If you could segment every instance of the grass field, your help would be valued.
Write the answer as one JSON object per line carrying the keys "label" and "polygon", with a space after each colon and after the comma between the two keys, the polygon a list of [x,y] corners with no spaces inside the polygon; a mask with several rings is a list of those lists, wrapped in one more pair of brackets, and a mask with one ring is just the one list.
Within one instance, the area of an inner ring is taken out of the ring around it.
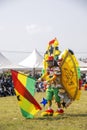
{"label": "grass field", "polygon": [[[59,115],[56,117],[50,116],[52,117],[41,117],[41,112],[45,110],[47,108],[44,108],[36,115],[34,119],[26,119],[23,117],[22,117],[19,106],[18,107],[16,96],[5,97],[1,97],[0,100],[0,130],[41,130],[39,129],[44,130],[86,130],[87,128],[87,91],[82,90],[82,92],[80,100],[76,101],[74,101],[66,110],[65,108],[65,113],[63,115]],[[42,98],[45,97],[45,93],[37,93],[36,92],[35,97],[38,101],[39,102],[41,102]],[[53,101],[53,109],[56,110],[57,108],[55,103]]]}

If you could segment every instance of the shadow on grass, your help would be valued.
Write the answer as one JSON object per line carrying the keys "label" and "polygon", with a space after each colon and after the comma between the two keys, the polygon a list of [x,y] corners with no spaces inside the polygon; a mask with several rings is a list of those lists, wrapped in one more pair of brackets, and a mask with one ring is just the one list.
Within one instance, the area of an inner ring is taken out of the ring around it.
{"label": "shadow on grass", "polygon": [[57,115],[59,116],[54,117],[56,116],[47,116],[35,117],[32,119],[26,118],[27,121],[28,119],[31,120],[51,120],[49,121],[53,120],[57,120],[58,119],[59,120],[64,118],[68,118],[63,115]]}
{"label": "shadow on grass", "polygon": [[81,118],[86,117],[87,117],[87,114],[83,114],[85,113],[81,114],[83,113],[79,114],[66,114],[55,116],[49,116],[37,117],[31,120],[49,120],[50,121],[55,120],[59,120],[64,119],[77,117],[76,118],[78,117],[80,118],[83,117]]}
{"label": "shadow on grass", "polygon": [[87,117],[87,114],[86,113],[83,113],[79,114],[66,114],[66,116],[75,117],[81,117],[79,118],[83,117]]}

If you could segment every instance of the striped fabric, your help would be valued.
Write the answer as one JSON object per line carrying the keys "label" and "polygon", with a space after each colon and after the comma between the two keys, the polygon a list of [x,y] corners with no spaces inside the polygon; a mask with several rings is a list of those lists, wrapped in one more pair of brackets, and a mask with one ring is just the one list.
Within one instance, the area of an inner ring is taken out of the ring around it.
{"label": "striped fabric", "polygon": [[20,106],[21,111],[22,115],[26,118],[33,118],[36,113],[40,110],[41,110],[41,108],[39,104],[37,102],[33,96],[34,96],[35,88],[35,79],[34,79],[23,74],[13,70],[11,70],[13,83],[17,98],[19,106]]}

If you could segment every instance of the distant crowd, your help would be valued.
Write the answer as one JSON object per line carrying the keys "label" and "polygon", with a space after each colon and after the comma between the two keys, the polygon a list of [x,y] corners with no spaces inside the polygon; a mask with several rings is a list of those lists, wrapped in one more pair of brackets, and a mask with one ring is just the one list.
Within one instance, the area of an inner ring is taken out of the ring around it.
{"label": "distant crowd", "polygon": [[82,83],[82,88],[84,88],[84,90],[87,90],[87,74],[85,73],[81,75]]}
{"label": "distant crowd", "polygon": [[[13,96],[15,95],[14,87],[13,84],[12,77],[9,73],[8,75],[4,73],[2,74],[0,74],[0,97]],[[38,82],[40,83],[36,82],[35,87],[35,91],[38,92],[45,92],[46,88],[46,84],[42,82]],[[82,76],[82,86],[85,86],[86,84],[86,91],[87,89],[87,75],[86,74],[82,74],[81,78]],[[41,75],[37,73],[37,74],[34,75],[34,78],[37,80]],[[31,74],[30,76],[32,76]]]}
{"label": "distant crowd", "polygon": [[12,76],[11,75],[1,74],[0,77],[0,97],[12,96],[16,94],[15,93],[12,81]]}
{"label": "distant crowd", "polygon": [[29,76],[34,77],[36,79],[35,90],[37,92],[44,92],[46,87],[45,84],[46,83],[40,82],[38,84],[37,80],[40,78],[41,74],[42,73],[35,73],[33,76],[30,72]]}
{"label": "distant crowd", "polygon": [[[13,83],[11,74],[3,73],[4,74],[0,74],[0,97],[12,96],[16,95],[15,94]],[[41,83],[37,83],[36,81],[35,87],[35,91],[38,92],[44,92],[44,87],[42,81]],[[37,73],[37,74],[34,75],[34,78],[37,80],[40,76],[41,75]],[[32,76],[31,74],[30,76]]]}

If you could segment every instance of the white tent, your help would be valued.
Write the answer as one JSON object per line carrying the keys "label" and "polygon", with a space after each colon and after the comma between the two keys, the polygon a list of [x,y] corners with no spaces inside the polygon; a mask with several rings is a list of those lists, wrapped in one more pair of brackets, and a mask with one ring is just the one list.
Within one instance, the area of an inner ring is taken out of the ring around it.
{"label": "white tent", "polygon": [[83,72],[87,73],[87,63],[85,63],[79,60],[80,71]]}
{"label": "white tent", "polygon": [[8,65],[12,63],[4,56],[4,55],[0,53],[0,67],[4,66],[2,65]]}
{"label": "white tent", "polygon": [[78,60],[79,64],[80,67],[83,68],[87,68],[87,63],[85,63],[82,61]]}
{"label": "white tent", "polygon": [[32,53],[25,59],[21,62],[20,61],[19,65],[30,68],[38,68],[36,69],[41,68],[44,66],[42,64],[43,60],[43,56],[41,55],[40,54],[35,48]]}
{"label": "white tent", "polygon": [[[0,70],[5,71],[6,70],[14,69],[14,70],[25,70],[25,68],[24,67],[16,64],[9,64],[9,65],[4,65],[0,67]],[[26,69],[27,69],[27,68]]]}
{"label": "white tent", "polygon": [[0,72],[2,72],[6,70],[12,69],[19,70],[23,70],[24,68],[24,67],[16,64],[10,63],[12,62],[8,60],[4,55],[0,53]]}

